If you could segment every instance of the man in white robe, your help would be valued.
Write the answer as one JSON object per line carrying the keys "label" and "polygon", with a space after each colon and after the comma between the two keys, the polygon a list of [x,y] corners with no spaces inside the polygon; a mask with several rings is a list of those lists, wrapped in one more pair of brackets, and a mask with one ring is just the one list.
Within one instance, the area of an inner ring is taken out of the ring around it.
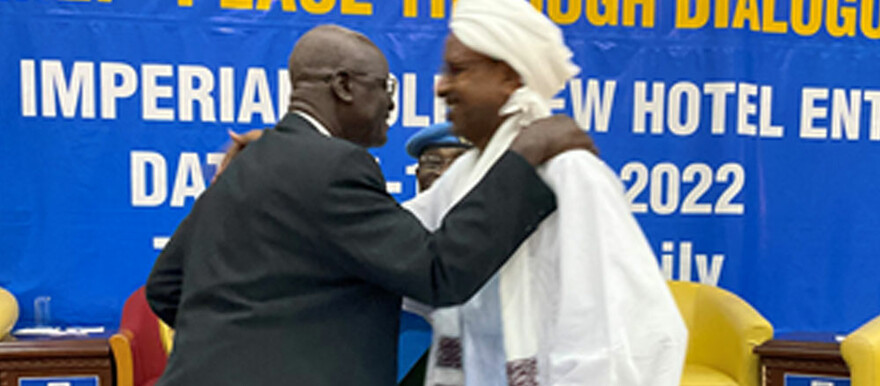
{"label": "man in white robe", "polygon": [[[622,185],[607,165],[586,150],[564,152],[538,170],[557,195],[558,210],[542,224],[505,265],[472,299],[462,306],[434,310],[429,317],[435,329],[425,385],[510,386],[541,385],[678,386],[686,352],[687,331],[650,248],[624,198]],[[523,0],[459,0],[450,23],[451,33],[446,44],[444,75],[438,85],[438,94],[446,99],[455,132],[474,143],[475,148],[462,155],[430,189],[404,205],[429,229],[438,229],[444,216],[489,170],[524,125],[549,114],[549,100],[578,71],[557,27]]]}

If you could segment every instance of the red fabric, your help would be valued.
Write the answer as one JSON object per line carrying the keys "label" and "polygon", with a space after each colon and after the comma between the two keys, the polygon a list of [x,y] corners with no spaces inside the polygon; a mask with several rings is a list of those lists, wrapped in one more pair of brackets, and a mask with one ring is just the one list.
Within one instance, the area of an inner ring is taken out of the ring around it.
{"label": "red fabric", "polygon": [[130,332],[134,378],[134,386],[145,386],[155,382],[158,377],[162,374],[165,368],[167,357],[160,339],[158,318],[148,306],[143,285],[127,299],[123,308],[119,331],[126,330]]}

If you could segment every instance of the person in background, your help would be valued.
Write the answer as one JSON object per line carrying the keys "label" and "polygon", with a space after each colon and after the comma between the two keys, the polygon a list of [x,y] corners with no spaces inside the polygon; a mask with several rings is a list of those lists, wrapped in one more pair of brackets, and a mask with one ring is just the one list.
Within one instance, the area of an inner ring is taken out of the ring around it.
{"label": "person in background", "polygon": [[405,147],[408,154],[417,160],[416,176],[419,193],[426,190],[448,169],[452,162],[472,146],[466,141],[452,133],[450,123],[445,122],[429,126],[415,133],[407,142]]}

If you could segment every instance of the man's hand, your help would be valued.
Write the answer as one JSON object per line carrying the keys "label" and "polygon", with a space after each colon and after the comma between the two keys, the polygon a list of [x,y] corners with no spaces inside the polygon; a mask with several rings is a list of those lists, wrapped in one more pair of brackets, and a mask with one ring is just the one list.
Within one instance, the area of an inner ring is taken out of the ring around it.
{"label": "man's hand", "polygon": [[214,183],[225,169],[234,157],[238,155],[248,144],[255,141],[261,137],[264,131],[261,129],[254,129],[242,134],[238,134],[230,130],[228,132],[232,141],[232,143],[227,150],[221,163],[218,167],[216,172],[210,183]]}
{"label": "man's hand", "polygon": [[517,152],[534,166],[538,166],[553,157],[568,150],[581,149],[587,150],[598,156],[598,149],[588,135],[569,117],[565,115],[559,114],[537,120],[528,125],[520,132],[511,145],[510,150]]}

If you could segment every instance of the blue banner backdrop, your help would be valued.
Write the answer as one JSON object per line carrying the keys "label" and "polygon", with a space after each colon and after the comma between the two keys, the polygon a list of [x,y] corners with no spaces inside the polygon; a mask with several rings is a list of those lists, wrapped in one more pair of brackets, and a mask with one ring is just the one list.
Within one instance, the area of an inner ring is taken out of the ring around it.
{"label": "blue banner backdrop", "polygon": [[[533,0],[533,4],[561,25],[583,72],[558,95],[558,111],[572,114],[600,145],[603,158],[623,179],[629,200],[668,277],[719,285],[741,295],[769,319],[778,331],[849,331],[880,312],[880,262],[878,258],[880,151],[880,21],[878,0],[571,0]],[[284,73],[287,56],[298,36],[319,23],[337,23],[366,33],[386,54],[400,85],[388,145],[374,151],[387,178],[389,191],[400,201],[414,195],[413,160],[402,151],[405,140],[419,128],[445,119],[442,101],[433,95],[451,4],[443,0],[45,0],[0,0],[0,86],[9,92],[0,107],[0,198],[0,286],[9,288],[22,302],[22,326],[32,323],[32,300],[49,295],[56,324],[116,324],[125,297],[143,283],[161,246],[211,179],[230,130],[270,127],[286,109],[288,87]]]}

